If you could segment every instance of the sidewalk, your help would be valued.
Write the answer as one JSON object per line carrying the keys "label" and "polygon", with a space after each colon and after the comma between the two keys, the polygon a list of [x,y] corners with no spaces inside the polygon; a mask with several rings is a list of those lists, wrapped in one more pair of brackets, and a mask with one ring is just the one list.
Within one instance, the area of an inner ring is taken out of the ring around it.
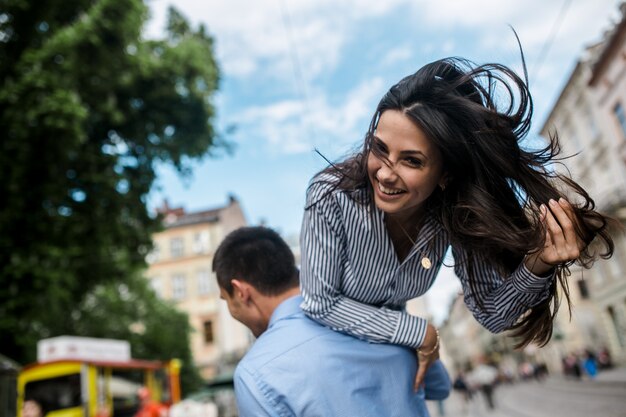
{"label": "sidewalk", "polygon": [[444,413],[440,413],[437,402],[428,400],[427,404],[431,417],[551,417],[563,415],[574,417],[600,416],[605,417],[626,417],[626,367],[601,371],[594,380],[584,379],[577,380],[554,374],[543,381],[532,380],[500,385],[494,391],[496,405],[495,409],[489,410],[481,393],[477,392],[469,403],[465,402],[459,393],[453,391],[443,405]]}
{"label": "sidewalk", "polygon": [[600,371],[595,380],[599,382],[621,382],[626,383],[626,367],[612,368],[614,369],[604,370]]}

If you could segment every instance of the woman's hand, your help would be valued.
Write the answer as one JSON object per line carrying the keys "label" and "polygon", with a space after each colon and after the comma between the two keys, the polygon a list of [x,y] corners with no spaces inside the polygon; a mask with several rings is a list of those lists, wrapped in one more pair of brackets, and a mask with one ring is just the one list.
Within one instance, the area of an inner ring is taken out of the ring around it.
{"label": "woman's hand", "polygon": [[580,256],[581,250],[585,247],[585,243],[577,234],[575,228],[576,219],[574,211],[571,204],[561,197],[558,202],[551,199],[549,202],[549,209],[544,205],[540,206],[541,214],[541,219],[544,224],[546,230],[546,234],[544,247],[526,257],[525,264],[529,271],[538,276],[545,275],[556,265],[576,259]]}
{"label": "woman's hand", "polygon": [[432,363],[439,358],[439,354],[440,340],[438,330],[432,325],[428,323],[426,334],[423,342],[419,349],[416,351],[418,362],[418,367],[414,384],[414,391],[418,391],[420,386],[423,384],[426,372]]}

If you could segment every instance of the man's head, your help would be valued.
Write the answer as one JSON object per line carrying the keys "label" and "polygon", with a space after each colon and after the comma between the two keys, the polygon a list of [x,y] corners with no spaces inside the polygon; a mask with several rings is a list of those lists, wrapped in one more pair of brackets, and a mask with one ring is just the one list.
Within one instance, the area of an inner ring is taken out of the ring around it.
{"label": "man's head", "polygon": [[299,282],[293,254],[288,246],[280,236],[272,230],[264,227],[244,227],[231,232],[222,242],[214,255],[213,267],[220,289],[221,297],[227,302],[230,313],[236,319],[251,329],[256,337],[265,331],[274,308],[280,301],[297,293]]}
{"label": "man's head", "polygon": [[137,396],[141,403],[143,404],[150,401],[151,399],[151,394],[149,388],[142,386],[137,391]]}
{"label": "man's head", "polygon": [[32,399],[26,399],[23,404],[22,409],[22,417],[40,417],[44,414],[41,405],[36,400]]}

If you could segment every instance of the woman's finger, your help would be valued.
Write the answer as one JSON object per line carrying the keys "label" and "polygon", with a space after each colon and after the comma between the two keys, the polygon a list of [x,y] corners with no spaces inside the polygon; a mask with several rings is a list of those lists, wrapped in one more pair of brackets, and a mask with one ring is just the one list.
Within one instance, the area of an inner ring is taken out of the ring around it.
{"label": "woman's finger", "polygon": [[542,224],[544,228],[545,236],[544,249],[548,247],[553,245],[550,232],[549,227],[547,223],[547,216],[549,211],[546,205],[542,204],[540,207],[540,221]]}
{"label": "woman's finger", "polygon": [[[554,216],[552,207],[555,200],[550,200],[549,205],[550,203],[551,208],[547,210],[546,209],[545,222],[547,230],[550,234],[551,242],[557,248],[565,244],[565,238],[561,226]],[[561,211],[563,210],[559,207],[558,207]]]}
{"label": "woman's finger", "polygon": [[576,242],[576,245],[579,250],[583,250],[586,245],[585,241],[578,235],[577,230],[575,226],[577,223],[577,219],[576,214],[572,205],[565,199],[562,198],[558,200],[560,205],[566,213],[572,225],[571,236],[566,236],[566,240]]}
{"label": "woman's finger", "polygon": [[573,210],[569,204],[564,199],[560,199],[558,203],[554,202],[553,207],[554,205],[553,213],[556,217],[561,227],[564,240],[564,245],[556,248],[563,261],[573,260],[579,257],[581,244],[579,236],[577,234],[574,224],[576,218]]}
{"label": "woman's finger", "polygon": [[570,208],[567,203],[564,199],[560,199],[559,202],[552,200],[550,202],[552,214],[553,213],[560,225],[565,241],[569,244],[575,244],[577,240],[577,236],[575,230],[573,220],[575,218],[573,210],[569,210]]}
{"label": "woman's finger", "polygon": [[[416,393],[419,389],[424,380],[426,371],[428,366],[427,362],[420,359],[418,363],[418,368],[414,384],[414,390]],[[419,355],[418,353],[418,357],[419,359]]]}

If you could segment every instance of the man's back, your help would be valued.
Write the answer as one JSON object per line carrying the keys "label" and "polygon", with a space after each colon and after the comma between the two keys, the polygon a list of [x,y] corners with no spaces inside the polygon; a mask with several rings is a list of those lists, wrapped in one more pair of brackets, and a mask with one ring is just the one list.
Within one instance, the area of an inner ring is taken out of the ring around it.
{"label": "man's back", "polygon": [[[235,375],[235,386],[241,417],[254,416],[377,416],[429,416],[425,405],[424,390],[413,393],[413,383],[416,371],[415,352],[399,346],[368,343],[326,328],[304,316],[299,307],[302,298],[298,296],[287,299],[274,311],[268,328],[258,339],[250,351],[238,365]],[[449,379],[441,364],[437,362],[435,371],[436,377],[427,379],[428,388],[433,390],[433,399],[446,397],[449,390]]]}

